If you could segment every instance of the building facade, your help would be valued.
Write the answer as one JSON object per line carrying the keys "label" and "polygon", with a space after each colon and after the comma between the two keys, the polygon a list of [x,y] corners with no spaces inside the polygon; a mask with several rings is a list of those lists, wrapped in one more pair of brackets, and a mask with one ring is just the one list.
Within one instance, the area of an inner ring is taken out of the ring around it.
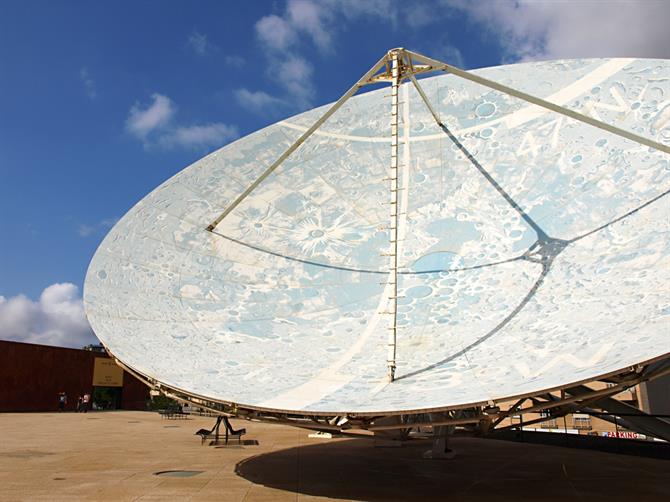
{"label": "building facade", "polygon": [[0,412],[58,411],[58,394],[64,391],[67,396],[66,412],[76,410],[78,397],[89,393],[95,408],[145,410],[150,396],[148,387],[120,367],[104,351],[74,349],[7,341],[0,341]]}
{"label": "building facade", "polygon": [[[552,417],[550,413],[539,412],[537,413],[526,413],[522,415],[511,415],[500,423],[500,427],[511,426],[528,431],[553,432],[633,439],[654,439],[635,431],[627,429],[622,425],[618,423],[616,415],[608,415],[609,420],[605,420],[597,416],[584,413],[573,413],[560,417]],[[650,382],[645,382],[625,390],[611,397],[649,414],[667,414],[670,403],[670,375]],[[608,384],[600,381],[590,382],[589,387],[596,391],[606,388]],[[502,410],[508,409],[515,403],[512,401],[499,404]],[[561,391],[550,393],[561,398]],[[542,417],[548,418],[541,422]]]}

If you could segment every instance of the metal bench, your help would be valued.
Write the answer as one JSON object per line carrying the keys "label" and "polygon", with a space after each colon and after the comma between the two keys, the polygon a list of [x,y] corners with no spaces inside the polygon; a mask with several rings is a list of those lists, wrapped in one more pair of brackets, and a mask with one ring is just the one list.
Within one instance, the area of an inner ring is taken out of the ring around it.
{"label": "metal bench", "polygon": [[158,410],[158,412],[162,418],[169,419],[186,419],[190,415],[179,408],[166,408],[168,409]]}
{"label": "metal bench", "polygon": [[222,422],[224,423],[225,431],[225,444],[228,444],[229,439],[236,437],[241,444],[241,437],[246,433],[246,429],[242,428],[237,430],[233,429],[227,417],[223,416],[219,416],[214,426],[210,429],[200,429],[193,434],[201,436],[201,445],[208,439],[212,439],[212,444],[218,444],[220,436],[219,429]]}

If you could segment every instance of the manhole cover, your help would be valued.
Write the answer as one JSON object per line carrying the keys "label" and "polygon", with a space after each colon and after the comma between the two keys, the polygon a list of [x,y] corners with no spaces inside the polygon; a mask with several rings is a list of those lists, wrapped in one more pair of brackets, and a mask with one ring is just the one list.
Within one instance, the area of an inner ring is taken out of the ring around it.
{"label": "manhole cover", "polygon": [[153,474],[157,476],[174,477],[191,477],[195,476],[204,472],[204,471],[179,470],[168,470],[166,471],[158,471]]}

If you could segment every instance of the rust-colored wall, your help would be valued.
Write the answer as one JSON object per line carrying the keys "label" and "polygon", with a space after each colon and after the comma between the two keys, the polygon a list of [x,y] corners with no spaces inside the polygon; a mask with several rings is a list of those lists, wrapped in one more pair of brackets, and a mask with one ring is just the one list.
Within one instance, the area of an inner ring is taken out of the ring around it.
{"label": "rust-colored wall", "polygon": [[146,385],[127,372],[124,371],[124,382],[122,394],[122,409],[133,410],[147,410],[147,402],[150,398],[149,389]]}
{"label": "rust-colored wall", "polygon": [[[65,391],[68,397],[67,410],[75,410],[77,396],[87,392],[92,394],[93,390],[92,384],[93,366],[96,357],[108,357],[104,353],[7,341],[0,341],[0,412],[33,411],[54,411],[58,409],[58,392]],[[124,372],[124,383],[122,393],[122,408],[144,410],[150,392],[147,387],[127,372]]]}

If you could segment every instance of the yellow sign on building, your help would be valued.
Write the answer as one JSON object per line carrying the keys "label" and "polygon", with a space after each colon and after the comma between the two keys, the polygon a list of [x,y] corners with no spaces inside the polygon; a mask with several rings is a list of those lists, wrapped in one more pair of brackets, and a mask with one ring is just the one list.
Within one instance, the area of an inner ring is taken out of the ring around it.
{"label": "yellow sign on building", "polygon": [[111,387],[123,387],[123,376],[124,370],[115,363],[113,359],[107,358],[96,358],[94,362],[93,380],[92,385],[94,386]]}

